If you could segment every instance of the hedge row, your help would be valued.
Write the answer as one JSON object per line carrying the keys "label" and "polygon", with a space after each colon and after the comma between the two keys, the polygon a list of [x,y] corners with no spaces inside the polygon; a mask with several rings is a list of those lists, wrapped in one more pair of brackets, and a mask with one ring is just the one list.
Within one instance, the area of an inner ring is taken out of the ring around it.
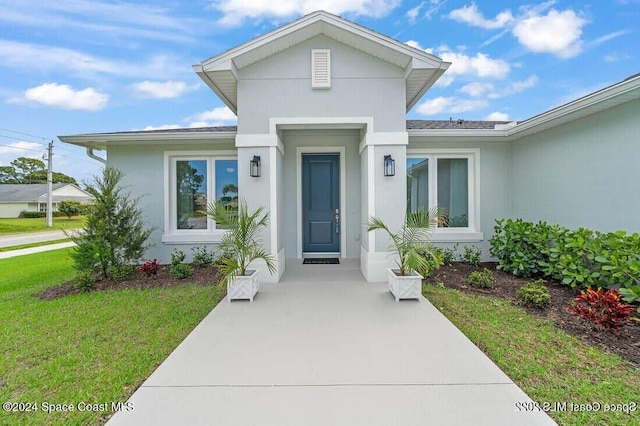
{"label": "hedge row", "polygon": [[541,276],[552,278],[572,287],[615,287],[630,288],[640,285],[640,235],[636,233],[630,235],[623,231],[607,233],[580,228],[572,230],[556,225],[550,225],[545,222],[526,222],[521,219],[496,220],[495,232],[490,241],[491,245],[490,253],[499,260],[498,268],[522,277]]}
{"label": "hedge row", "polygon": [[[28,211],[22,210],[19,215],[19,218],[45,218],[46,216],[46,212],[42,211]],[[53,214],[54,217],[61,217],[65,216],[62,212],[56,211],[54,211]]]}

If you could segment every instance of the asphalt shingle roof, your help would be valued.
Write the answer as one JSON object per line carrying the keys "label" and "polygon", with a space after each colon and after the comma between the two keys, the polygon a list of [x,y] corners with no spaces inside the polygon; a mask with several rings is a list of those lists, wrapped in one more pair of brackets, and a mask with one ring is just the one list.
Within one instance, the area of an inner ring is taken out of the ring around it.
{"label": "asphalt shingle roof", "polygon": [[[47,184],[0,184],[0,203],[5,202],[36,202],[39,198],[47,193]],[[66,183],[54,183],[52,186],[54,190],[69,185]]]}

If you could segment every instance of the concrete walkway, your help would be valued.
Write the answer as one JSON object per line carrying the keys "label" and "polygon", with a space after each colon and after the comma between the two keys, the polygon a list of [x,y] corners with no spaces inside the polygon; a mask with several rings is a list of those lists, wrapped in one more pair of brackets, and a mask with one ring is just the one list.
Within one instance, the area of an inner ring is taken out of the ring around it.
{"label": "concrete walkway", "polygon": [[109,426],[126,425],[356,425],[549,425],[556,424],[543,412],[517,412],[514,404],[530,400],[506,375],[426,300],[395,302],[384,284],[365,283],[356,261],[340,265],[302,265],[294,260],[288,261],[282,283],[262,286],[254,302],[221,302],[194,330],[131,397],[135,409],[117,413],[109,422]]}
{"label": "concrete walkway", "polygon": [[[0,248],[10,247],[14,246],[58,240],[68,238],[64,231],[58,230],[50,231],[16,234],[6,235],[0,236]],[[4,259],[19,256],[47,251],[70,247],[76,245],[72,242],[64,242],[62,243],[52,244],[36,247],[0,252],[0,259]],[[69,230],[66,232],[77,232],[81,230]]]}

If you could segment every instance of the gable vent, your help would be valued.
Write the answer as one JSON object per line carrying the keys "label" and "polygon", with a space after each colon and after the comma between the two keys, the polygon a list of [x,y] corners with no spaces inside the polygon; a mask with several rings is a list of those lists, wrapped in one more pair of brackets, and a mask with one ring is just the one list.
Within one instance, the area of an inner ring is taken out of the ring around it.
{"label": "gable vent", "polygon": [[331,86],[330,49],[312,49],[312,88],[324,89],[332,87]]}

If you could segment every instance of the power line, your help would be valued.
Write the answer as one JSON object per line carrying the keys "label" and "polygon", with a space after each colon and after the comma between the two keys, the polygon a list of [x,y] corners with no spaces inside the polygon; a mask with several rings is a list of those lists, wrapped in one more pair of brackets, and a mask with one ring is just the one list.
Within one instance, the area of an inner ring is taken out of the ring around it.
{"label": "power line", "polygon": [[2,128],[0,128],[0,130],[5,131],[12,133],[28,136],[33,137],[39,139],[46,140],[46,138],[44,137],[39,136],[21,132],[16,131],[8,129]]}
{"label": "power line", "polygon": [[0,134],[0,138],[1,137],[14,140],[28,142],[37,144],[45,146],[46,145],[40,142],[36,142],[32,140],[25,140],[25,138],[18,138],[11,136]]}
{"label": "power line", "polygon": [[37,152],[41,152],[44,150],[37,150],[28,148],[24,148],[12,146],[10,145],[0,144],[0,146],[1,146],[5,147],[19,150],[23,150]]}

